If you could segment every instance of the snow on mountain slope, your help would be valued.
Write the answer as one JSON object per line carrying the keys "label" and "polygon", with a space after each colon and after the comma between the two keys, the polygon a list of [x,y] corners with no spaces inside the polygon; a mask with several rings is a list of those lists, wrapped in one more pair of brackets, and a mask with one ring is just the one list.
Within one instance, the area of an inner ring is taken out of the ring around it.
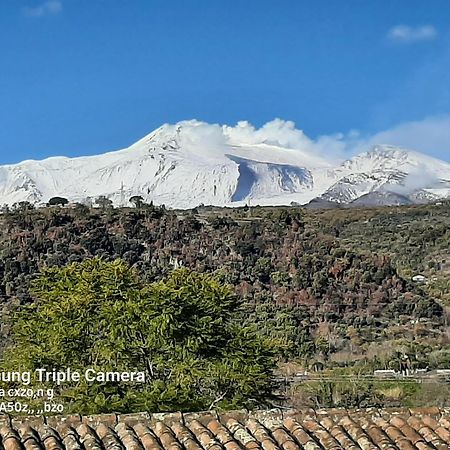
{"label": "snow on mountain slope", "polygon": [[407,171],[412,168],[426,167],[438,172],[449,174],[449,170],[450,164],[421,153],[389,145],[376,145],[366,152],[360,154],[342,163],[341,168],[353,172],[369,172],[375,170],[402,170]]}
{"label": "snow on mountain slope", "polygon": [[390,171],[373,170],[375,171],[364,173],[352,173],[343,176],[327,190],[325,192],[321,197],[325,200],[340,203],[349,203],[363,195],[382,188],[387,185],[398,183],[403,179],[406,173],[389,170]]}
{"label": "snow on mountain slope", "polygon": [[[147,201],[183,208],[194,207],[201,203],[223,205],[254,198],[292,193],[308,190],[312,182],[311,173],[303,166],[313,161],[323,165],[323,161],[312,155],[302,165],[302,153],[295,158],[295,150],[262,144],[245,146],[251,156],[259,155],[256,161],[238,157],[233,153],[242,154],[242,147],[229,145],[215,129],[211,130],[202,123],[191,121],[173,125],[164,125],[126,149],[95,156],[74,158],[57,157],[39,161],[25,161],[19,164],[0,166],[0,204],[11,204],[22,201],[29,201],[33,203],[46,202],[53,196],[63,196],[72,201],[91,201],[103,194],[117,205],[126,204],[131,196],[140,195]],[[276,163],[279,158],[286,164]]]}
{"label": "snow on mountain slope", "polygon": [[140,195],[147,201],[178,208],[188,208],[203,204],[236,206],[246,204],[287,204],[294,202],[305,204],[317,197],[333,202],[348,203],[371,192],[384,190],[401,195],[416,195],[417,199],[447,197],[450,193],[450,164],[421,154],[389,146],[377,146],[340,164],[335,165],[316,154],[308,138],[289,124],[277,123],[277,134],[268,128],[256,130],[241,122],[237,127],[211,125],[196,121],[186,121],[173,125],[164,125],[128,148],[95,156],[73,158],[55,157],[39,161],[28,160],[17,164],[0,166],[0,204],[12,204],[22,201],[37,203],[47,202],[52,196],[63,196],[71,201],[90,202],[103,195],[111,199],[115,205],[126,205],[131,196]]}
{"label": "snow on mountain slope", "polygon": [[362,196],[378,190],[414,197],[415,193],[421,191],[423,198],[425,193],[430,192],[430,200],[436,197],[435,192],[440,190],[441,194],[437,198],[447,197],[446,188],[450,188],[450,164],[416,152],[396,147],[385,145],[379,145],[374,147],[369,151],[355,156],[328,173],[330,179],[337,180],[321,195],[322,199],[339,203],[349,203]]}

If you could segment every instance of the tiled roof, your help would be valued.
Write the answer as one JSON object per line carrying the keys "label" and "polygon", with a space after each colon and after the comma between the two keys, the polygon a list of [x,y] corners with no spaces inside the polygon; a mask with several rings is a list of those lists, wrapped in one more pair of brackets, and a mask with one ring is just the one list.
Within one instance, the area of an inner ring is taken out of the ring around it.
{"label": "tiled roof", "polygon": [[403,450],[450,449],[450,409],[427,408],[423,409],[408,409],[326,410],[280,411],[276,410],[253,412],[238,411],[222,413],[211,412],[199,413],[178,413],[115,415],[81,416],[35,418],[19,418],[0,417],[0,450],[157,450],[238,450],[242,449],[257,450],[322,450],[372,450],[379,449],[390,450],[399,449]]}

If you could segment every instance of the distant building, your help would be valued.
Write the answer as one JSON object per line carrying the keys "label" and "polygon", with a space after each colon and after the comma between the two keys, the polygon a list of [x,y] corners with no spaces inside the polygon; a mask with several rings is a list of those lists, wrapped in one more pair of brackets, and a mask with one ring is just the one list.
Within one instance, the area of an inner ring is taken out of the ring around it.
{"label": "distant building", "polygon": [[416,275],[412,277],[412,281],[416,282],[417,283],[423,283],[427,281],[427,278],[425,276],[421,275]]}
{"label": "distant building", "polygon": [[391,369],[386,369],[388,370],[375,370],[374,372],[374,376],[378,378],[389,378],[396,377],[397,374],[395,370]]}

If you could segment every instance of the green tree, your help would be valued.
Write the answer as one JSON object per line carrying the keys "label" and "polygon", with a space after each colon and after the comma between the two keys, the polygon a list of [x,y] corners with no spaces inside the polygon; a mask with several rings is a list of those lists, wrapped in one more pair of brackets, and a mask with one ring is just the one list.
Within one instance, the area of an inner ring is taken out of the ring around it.
{"label": "green tree", "polygon": [[144,202],[144,200],[142,196],[136,195],[131,197],[130,196],[129,202],[133,204],[136,208],[140,208],[143,206]]}
{"label": "green tree", "polygon": [[53,206],[59,206],[57,205],[63,206],[68,204],[68,200],[67,199],[62,197],[56,196],[49,199],[48,205]]}
{"label": "green tree", "polygon": [[109,208],[110,208],[113,206],[113,202],[105,196],[101,195],[103,196],[99,196],[95,201],[96,206],[97,205],[104,210],[104,209]]}
{"label": "green tree", "polygon": [[209,275],[203,275],[183,269],[173,272],[166,280],[147,285],[133,269],[120,260],[108,262],[98,258],[64,266],[44,269],[32,286],[35,302],[21,309],[15,318],[12,330],[12,344],[4,358],[3,367],[34,371],[38,368],[57,369],[69,368],[83,372],[89,367],[99,371],[144,371],[146,380],[144,384],[128,384],[108,382],[88,383],[84,381],[61,385],[56,396],[66,404],[66,410],[87,414],[115,411],[122,412],[138,411],[197,410],[212,408],[237,408],[255,405],[267,399],[272,389],[272,371],[274,367],[274,354],[271,344],[263,339],[252,329],[242,327],[235,316],[237,300],[228,288]]}

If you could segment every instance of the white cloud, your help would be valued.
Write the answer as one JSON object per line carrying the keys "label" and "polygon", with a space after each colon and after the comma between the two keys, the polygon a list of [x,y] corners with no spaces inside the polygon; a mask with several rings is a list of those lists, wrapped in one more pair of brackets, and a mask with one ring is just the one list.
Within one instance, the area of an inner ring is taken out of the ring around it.
{"label": "white cloud", "polygon": [[183,149],[195,154],[198,148],[204,149],[207,148],[210,156],[222,156],[226,143],[226,139],[220,126],[216,124],[209,124],[194,120],[192,121],[181,122],[181,127],[177,126],[175,129],[183,130],[179,134],[180,143]]}
{"label": "white cloud", "polygon": [[420,164],[416,169],[411,171],[407,176],[402,179],[402,184],[394,183],[385,186],[385,189],[391,192],[397,193],[401,195],[408,195],[418,190],[439,184],[439,177],[423,164]]}
{"label": "white cloud", "polygon": [[52,15],[56,15],[61,13],[63,8],[62,2],[59,0],[49,0],[34,7],[25,7],[22,12],[27,16],[31,17],[35,17],[37,18]]}
{"label": "white cloud", "polygon": [[346,133],[339,133],[319,136],[315,139],[307,136],[301,129],[297,128],[294,122],[275,119],[267,123],[260,128],[256,128],[248,122],[240,122],[235,126],[222,126],[227,142],[232,143],[249,144],[266,143],[278,145],[289,148],[303,150],[331,160],[340,160],[369,149],[374,145],[380,144],[393,145],[428,154],[449,161],[450,157],[450,115],[429,116],[421,120],[405,122],[373,134],[365,134],[356,130],[351,130]]}
{"label": "white cloud", "polygon": [[377,133],[363,141],[361,143],[367,146],[377,144],[387,144],[399,146],[426,153],[433,153],[440,157],[444,157],[450,160],[450,115],[443,115],[441,116],[429,117],[422,120],[416,121],[405,122],[386,130]]}
{"label": "white cloud", "polygon": [[174,125],[164,124],[167,135],[177,135],[183,149],[193,154],[201,153],[203,158],[208,157],[220,158],[229,151],[229,145],[244,145],[267,144],[306,152],[317,156],[326,157],[329,161],[333,160],[338,161],[346,157],[349,143],[355,140],[354,134],[339,134],[327,136],[321,136],[316,139],[309,138],[301,129],[296,128],[295,123],[276,118],[257,128],[247,121],[240,121],[235,126],[212,124],[195,120],[182,121]]}
{"label": "white cloud", "polygon": [[310,152],[330,160],[341,160],[360,152],[365,151],[378,144],[393,145],[424,153],[449,161],[450,157],[450,115],[429,116],[421,120],[405,122],[372,134],[367,134],[354,130],[344,133],[339,133],[319,136],[315,139],[307,136],[302,130],[297,128],[294,122],[276,119],[267,123],[258,129],[247,122],[240,122],[234,127],[224,126],[224,132],[230,143],[236,142],[243,143],[270,143],[286,147]]}
{"label": "white cloud", "polygon": [[246,121],[240,121],[235,127],[227,126],[223,126],[223,130],[229,144],[258,144],[263,143],[312,153],[319,156],[328,158],[330,160],[339,160],[344,157],[348,149],[349,143],[353,141],[353,134],[339,134],[319,136],[316,140],[307,136],[303,130],[297,128],[293,121],[288,121],[277,118],[268,122],[259,128],[255,128],[253,125]]}
{"label": "white cloud", "polygon": [[388,39],[394,42],[401,43],[411,43],[429,41],[434,40],[437,36],[437,31],[435,27],[431,25],[412,26],[404,25],[396,25],[389,30],[387,35]]}
{"label": "white cloud", "polygon": [[305,135],[303,131],[296,128],[294,122],[277,118],[264,124],[261,128],[257,129],[247,121],[240,121],[235,127],[224,126],[224,134],[229,138],[230,142],[237,142],[243,144],[255,144],[262,143],[278,145],[289,148],[301,148],[310,144],[310,139]]}
{"label": "white cloud", "polygon": [[347,133],[339,133],[319,136],[315,138],[309,137],[291,121],[286,121],[278,118],[271,121],[258,128],[246,121],[238,122],[235,126],[214,124],[210,124],[196,120],[184,121],[174,125],[165,125],[169,135],[178,132],[182,147],[194,154],[201,152],[202,156],[221,157],[229,151],[229,145],[241,145],[270,144],[304,152],[323,158],[332,163],[342,161],[358,153],[369,150],[373,146],[378,144],[392,145],[427,154],[450,162],[450,115],[443,115],[402,123],[385,130],[372,134],[364,134],[355,130],[351,130]]}

